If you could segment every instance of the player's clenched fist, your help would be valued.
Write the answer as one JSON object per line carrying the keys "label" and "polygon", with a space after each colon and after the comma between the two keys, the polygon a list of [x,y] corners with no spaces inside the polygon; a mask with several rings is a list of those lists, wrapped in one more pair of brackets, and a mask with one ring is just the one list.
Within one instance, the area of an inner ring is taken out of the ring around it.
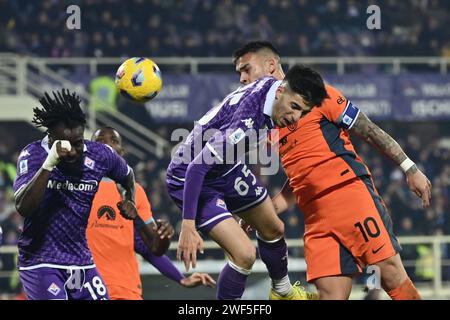
{"label": "player's clenched fist", "polygon": [[136,219],[137,215],[138,215],[137,210],[134,203],[133,202],[128,200],[125,200],[117,203],[117,209],[118,207],[120,213],[124,218],[128,220],[132,220]]}
{"label": "player's clenched fist", "polygon": [[42,166],[44,170],[52,171],[55,166],[62,160],[66,158],[73,157],[76,152],[72,148],[70,142],[66,140],[56,140],[53,144],[47,156],[47,157]]}
{"label": "player's clenched fist", "polygon": [[75,152],[75,151],[72,147],[69,141],[65,140],[61,140],[60,142],[59,140],[55,142],[54,145],[56,145],[56,151],[60,160],[65,159],[65,158],[74,156]]}
{"label": "player's clenched fist", "polygon": [[185,265],[186,271],[189,271],[192,260],[192,267],[195,268],[197,259],[197,249],[203,254],[203,241],[202,239],[196,230],[195,225],[195,221],[193,220],[184,219],[182,223],[177,252],[177,258],[179,261],[183,258]]}
{"label": "player's clenched fist", "polygon": [[157,219],[156,221],[156,225],[154,228],[155,230],[158,234],[161,239],[168,238],[166,239],[171,239],[174,233],[174,229],[172,225],[167,221],[162,219]]}

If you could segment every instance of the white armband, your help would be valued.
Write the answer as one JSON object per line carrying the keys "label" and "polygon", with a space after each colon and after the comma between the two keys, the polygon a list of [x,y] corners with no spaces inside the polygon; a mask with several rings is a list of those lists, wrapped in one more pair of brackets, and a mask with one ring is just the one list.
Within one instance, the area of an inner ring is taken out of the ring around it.
{"label": "white armband", "polygon": [[405,174],[411,167],[415,165],[415,164],[411,159],[407,158],[400,164],[401,169]]}

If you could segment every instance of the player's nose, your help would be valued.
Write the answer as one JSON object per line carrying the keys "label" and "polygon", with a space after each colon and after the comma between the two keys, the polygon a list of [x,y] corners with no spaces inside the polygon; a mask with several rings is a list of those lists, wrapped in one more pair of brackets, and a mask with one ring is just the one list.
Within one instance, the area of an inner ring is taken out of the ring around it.
{"label": "player's nose", "polygon": [[293,113],[292,118],[292,123],[295,123],[300,120],[302,113],[302,111],[297,112]]}

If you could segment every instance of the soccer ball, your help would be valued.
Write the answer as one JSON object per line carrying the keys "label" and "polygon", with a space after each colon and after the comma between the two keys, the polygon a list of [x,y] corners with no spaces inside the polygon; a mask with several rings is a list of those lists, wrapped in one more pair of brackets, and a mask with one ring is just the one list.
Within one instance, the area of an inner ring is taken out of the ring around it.
{"label": "soccer ball", "polygon": [[147,58],[139,57],[134,57],[123,62],[116,72],[115,82],[118,89],[122,95],[134,101],[143,103],[155,98],[162,88],[162,79],[160,70],[156,63]]}

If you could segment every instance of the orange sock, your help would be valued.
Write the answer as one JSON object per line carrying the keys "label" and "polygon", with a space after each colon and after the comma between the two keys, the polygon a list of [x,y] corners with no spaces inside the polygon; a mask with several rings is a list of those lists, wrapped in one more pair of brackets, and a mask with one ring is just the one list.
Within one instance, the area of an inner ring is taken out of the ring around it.
{"label": "orange sock", "polygon": [[412,282],[409,277],[400,285],[400,286],[386,293],[394,300],[421,300],[421,297],[419,293]]}

